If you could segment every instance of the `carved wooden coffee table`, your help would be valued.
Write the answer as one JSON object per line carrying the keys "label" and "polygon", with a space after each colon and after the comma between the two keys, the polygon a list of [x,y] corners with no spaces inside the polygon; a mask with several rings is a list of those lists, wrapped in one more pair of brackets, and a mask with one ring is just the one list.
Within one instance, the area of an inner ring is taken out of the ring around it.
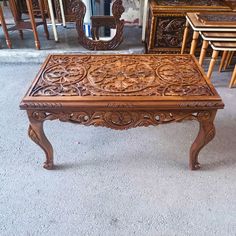
{"label": "carved wooden coffee table", "polygon": [[43,130],[43,122],[49,120],[57,120],[85,125],[101,126],[119,130],[124,130],[135,127],[165,124],[187,120],[197,120],[200,124],[200,129],[197,137],[190,149],[190,160],[189,165],[192,170],[199,169],[198,154],[201,149],[214,138],[215,134],[214,120],[217,110],[223,108],[224,104],[211,83],[206,77],[195,58],[190,55],[51,55],[47,59],[39,73],[20,105],[21,109],[26,110],[30,121],[28,136],[46,152],[46,161],[43,168],[53,169],[53,150],[52,146],[46,137]]}

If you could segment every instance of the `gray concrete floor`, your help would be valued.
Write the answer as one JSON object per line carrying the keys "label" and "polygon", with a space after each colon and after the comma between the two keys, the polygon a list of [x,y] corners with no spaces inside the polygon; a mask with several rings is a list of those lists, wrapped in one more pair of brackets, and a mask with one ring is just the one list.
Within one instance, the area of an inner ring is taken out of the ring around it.
{"label": "gray concrete floor", "polygon": [[213,82],[225,102],[225,109],[218,112],[215,123],[217,134],[214,140],[203,149],[200,154],[202,169],[194,172],[188,170],[188,155],[190,146],[198,133],[198,124],[190,121],[155,127],[133,129],[121,132],[103,128],[87,127],[54,121],[45,123],[45,130],[54,147],[57,169],[53,171],[47,171],[42,168],[44,153],[27,136],[28,120],[25,112],[18,109],[20,101],[40,67],[40,64],[8,64],[0,63],[0,82],[1,86],[0,101],[0,156],[1,160],[0,171],[0,236],[50,235],[109,235],[125,236],[132,235],[165,235],[169,236],[176,235],[208,235],[231,236],[236,235],[236,138],[236,89],[228,89],[230,73],[226,72],[219,74],[215,72],[213,76]]}

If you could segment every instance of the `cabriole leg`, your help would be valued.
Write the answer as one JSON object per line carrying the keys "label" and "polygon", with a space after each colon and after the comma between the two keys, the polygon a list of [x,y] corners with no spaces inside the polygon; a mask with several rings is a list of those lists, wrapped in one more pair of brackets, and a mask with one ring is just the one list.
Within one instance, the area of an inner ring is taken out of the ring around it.
{"label": "cabriole leg", "polygon": [[190,155],[189,166],[191,170],[196,170],[200,168],[200,165],[198,161],[198,155],[201,149],[206,145],[213,139],[215,135],[215,131],[214,120],[216,113],[216,111],[211,111],[209,112],[199,112],[197,116],[197,120],[199,121],[200,127],[198,135],[191,147],[190,151]]}
{"label": "cabriole leg", "polygon": [[43,121],[39,120],[35,120],[32,116],[32,112],[28,112],[28,115],[30,122],[28,133],[29,136],[32,140],[33,141],[42,148],[46,155],[46,160],[43,167],[46,169],[50,170],[53,169],[53,149],[51,144],[47,138],[44,132],[43,127]]}

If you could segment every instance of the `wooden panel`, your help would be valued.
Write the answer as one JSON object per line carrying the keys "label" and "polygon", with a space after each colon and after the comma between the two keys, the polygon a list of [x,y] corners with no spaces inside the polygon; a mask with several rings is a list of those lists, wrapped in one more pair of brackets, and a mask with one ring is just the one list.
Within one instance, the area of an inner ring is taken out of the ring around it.
{"label": "wooden panel", "polygon": [[[152,19],[151,32],[146,31],[146,39],[146,47],[148,53],[179,53],[181,48],[182,41],[185,22],[185,16],[187,12],[210,12],[229,12],[231,11],[230,7],[226,5],[223,1],[216,0],[204,1],[194,1],[180,0],[176,1],[160,0],[151,0],[149,4],[150,8],[149,18],[150,20],[150,13]],[[190,32],[186,49],[189,50],[191,41],[192,34]],[[152,40],[147,40],[149,38]],[[199,44],[201,43],[199,40]]]}

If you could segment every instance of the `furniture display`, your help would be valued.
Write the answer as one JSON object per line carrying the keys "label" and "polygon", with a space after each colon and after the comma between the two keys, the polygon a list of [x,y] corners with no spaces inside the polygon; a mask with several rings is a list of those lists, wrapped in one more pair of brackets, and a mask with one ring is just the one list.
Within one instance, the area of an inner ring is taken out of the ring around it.
{"label": "furniture display", "polygon": [[12,12],[15,23],[15,25],[14,26],[9,28],[10,29],[7,30],[12,31],[18,30],[20,34],[21,39],[23,39],[23,30],[32,30],[34,35],[36,49],[40,49],[40,43],[38,35],[37,28],[39,25],[43,25],[44,27],[45,34],[47,39],[49,39],[49,34],[47,26],[46,21],[45,13],[43,9],[44,9],[43,1],[38,1],[42,20],[40,21],[36,21],[35,18],[33,8],[32,0],[26,0],[27,7],[29,16],[30,17],[30,21],[22,19],[21,14],[18,10],[17,7],[15,0],[9,0],[9,4]]}
{"label": "furniture display", "polygon": [[43,130],[43,121],[54,120],[76,123],[87,126],[101,126],[121,130],[143,126],[154,126],[187,120],[194,120],[199,122],[200,126],[199,132],[190,150],[189,165],[190,169],[195,170],[199,168],[198,155],[201,149],[213,139],[215,134],[214,120],[218,109],[222,109],[224,105],[221,99],[211,83],[206,77],[194,56],[190,55],[170,55],[50,55],[45,62],[21,103],[20,108],[27,111],[30,124],[28,132],[29,136],[46,153],[46,161],[43,168],[53,169],[53,149]]}
{"label": "furniture display", "polygon": [[[236,32],[236,23],[234,24],[229,24],[225,23],[223,26],[220,22],[219,25],[215,24],[206,24],[200,21],[198,18],[196,13],[187,13],[186,18],[186,27],[184,33],[182,46],[181,53],[184,53],[188,36],[189,30],[190,25],[193,30],[194,31],[191,45],[190,54],[194,55],[197,46],[197,42],[199,37],[200,32],[225,32]],[[226,19],[227,18],[227,14],[225,14]]]}
{"label": "furniture display", "polygon": [[[182,45],[183,34],[186,22],[185,16],[187,12],[230,12],[232,11],[229,5],[227,5],[224,1],[214,0],[204,1],[206,0],[195,0],[191,1],[187,0],[177,0],[173,1],[167,0],[150,0],[149,5],[149,9],[148,20],[146,30],[146,49],[148,53],[165,53],[169,52],[174,53],[179,53]],[[186,51],[190,48],[191,40],[190,33],[187,38],[185,43],[186,47]]]}
{"label": "furniture display", "polygon": [[[94,40],[86,36],[84,29],[84,19],[86,12],[86,7],[82,0],[74,0],[73,10],[76,17],[76,26],[78,34],[78,40],[81,45],[87,49],[92,50],[109,50],[117,48],[122,42],[123,40],[123,36],[124,20],[121,20],[121,15],[123,14],[124,10],[123,4],[122,0],[115,0],[112,4],[111,8],[112,10],[112,14],[113,14],[111,18],[107,18],[104,16],[97,16],[91,19],[95,22],[100,24],[95,26],[97,27],[93,27],[93,37],[96,39]],[[110,39],[106,40],[100,40],[99,38],[98,31],[95,30],[101,26],[108,26],[107,20],[111,19],[110,27],[115,29],[116,31],[114,36]]]}
{"label": "furniture display", "polygon": [[6,43],[9,49],[13,48],[12,47],[12,44],[10,39],[8,31],[5,20],[1,5],[1,2],[0,4],[0,23],[2,27],[2,29],[4,33],[6,41]]}

